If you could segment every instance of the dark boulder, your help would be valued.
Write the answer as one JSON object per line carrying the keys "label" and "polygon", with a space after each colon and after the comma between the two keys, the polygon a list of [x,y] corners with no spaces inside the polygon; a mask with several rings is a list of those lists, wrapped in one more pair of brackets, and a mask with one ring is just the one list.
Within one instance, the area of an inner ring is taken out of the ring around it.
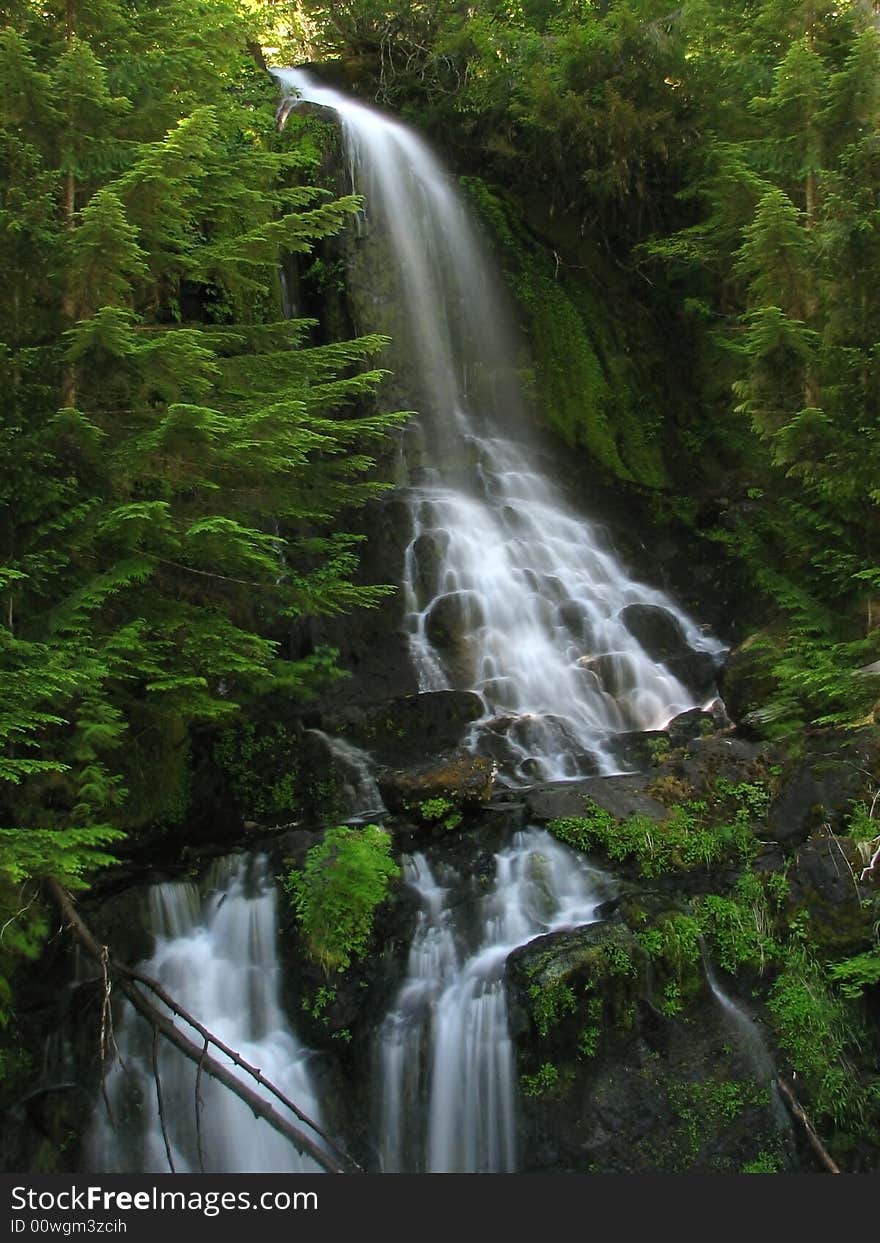
{"label": "dark boulder", "polygon": [[[729,999],[722,1005],[707,984],[699,959],[677,984],[665,972],[664,964],[647,956],[648,931],[665,928],[678,916],[665,897],[645,892],[619,904],[640,927],[638,935],[620,918],[537,939],[509,956],[506,976],[513,1038],[522,1074],[521,1136],[527,1172],[739,1172],[772,1151],[778,1169],[799,1168],[790,1130],[767,1099],[766,1074],[773,1061],[753,1023],[756,1042],[744,1040],[740,1027],[751,1022],[744,1009]],[[744,1019],[733,1022],[730,1015],[740,1012]]]}
{"label": "dark boulder", "polygon": [[694,708],[678,715],[669,722],[667,729],[671,745],[675,747],[683,746],[697,739],[704,738],[714,734],[730,725],[723,702],[718,698],[705,710]]}
{"label": "dark boulder", "polygon": [[405,696],[369,705],[354,705],[320,716],[319,721],[322,729],[331,734],[338,734],[366,750],[381,764],[392,766],[406,766],[423,762],[427,755],[448,753],[459,745],[466,727],[483,715],[484,705],[479,696],[469,691],[444,690]]}
{"label": "dark boulder", "polygon": [[[405,769],[381,771],[378,776],[378,784],[387,807],[393,812],[413,814],[427,824],[444,821],[448,812],[479,808],[488,802],[492,795],[497,769],[493,761],[466,753],[459,753],[442,760]],[[424,806],[428,802],[433,810],[426,812]],[[441,810],[441,804],[449,804],[448,808]],[[435,808],[440,812],[436,815],[432,814]],[[445,827],[455,827],[447,823]]]}
{"label": "dark boulder", "polygon": [[674,773],[685,781],[695,792],[702,793],[709,790],[720,778],[735,785],[741,782],[760,781],[766,775],[761,769],[762,760],[769,754],[766,746],[738,737],[727,735],[711,735],[693,739],[682,754],[676,758],[672,766]]}
{"label": "dark boulder", "polygon": [[642,774],[623,774],[605,777],[595,777],[573,782],[546,783],[532,787],[523,792],[523,799],[532,817],[542,822],[562,817],[584,815],[587,804],[592,801],[616,817],[622,819],[637,814],[646,815],[660,822],[668,816],[668,810],[646,791],[651,778]]}
{"label": "dark boulder", "polygon": [[610,741],[615,760],[622,768],[636,772],[646,772],[669,754],[672,745],[668,732],[664,730],[636,731],[614,734]]}
{"label": "dark boulder", "polygon": [[843,832],[854,802],[867,798],[873,787],[880,757],[880,736],[876,729],[870,728],[854,733],[842,734],[830,732],[811,738],[808,753],[788,767],[781,780],[779,791],[771,804],[768,817],[770,837],[784,843],[796,843],[823,829],[830,829],[837,833]]}
{"label": "dark boulder", "polygon": [[626,628],[653,660],[664,665],[696,698],[705,698],[714,688],[719,662],[713,653],[691,649],[681,625],[675,617],[665,609],[656,605],[632,604],[621,609],[620,619]]}
{"label": "dark boulder", "polygon": [[752,636],[729,654],[719,674],[718,688],[731,719],[741,725],[756,725],[760,722],[761,714],[774,695],[777,685],[776,680],[770,669],[771,639],[762,633]]}
{"label": "dark boulder", "polygon": [[856,844],[848,838],[827,835],[813,838],[798,847],[788,871],[790,911],[794,914],[803,909],[809,913],[810,936],[820,944],[825,952],[834,955],[854,953],[867,949],[874,941],[874,926],[880,912],[880,900],[865,897],[868,890],[857,882],[864,864]]}
{"label": "dark boulder", "polygon": [[428,601],[436,594],[440,568],[449,544],[449,533],[444,530],[432,530],[421,532],[414,542],[411,553],[414,567],[413,582],[417,595],[422,602]]}

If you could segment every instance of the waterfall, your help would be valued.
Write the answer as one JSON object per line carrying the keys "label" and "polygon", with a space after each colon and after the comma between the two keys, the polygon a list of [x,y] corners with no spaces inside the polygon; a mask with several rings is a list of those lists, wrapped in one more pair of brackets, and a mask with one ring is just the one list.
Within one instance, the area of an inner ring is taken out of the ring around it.
{"label": "waterfall", "polygon": [[[405,879],[419,894],[420,910],[405,977],[394,1004],[378,1031],[374,1059],[380,1166],[384,1172],[511,1172],[517,1168],[515,1058],[509,1031],[503,969],[510,952],[541,934],[594,922],[597,905],[607,897],[607,880],[543,830],[529,829],[516,834],[510,846],[495,855],[495,881],[490,893],[480,897],[478,883],[464,884],[471,902],[459,902],[461,881],[449,867],[432,869],[424,855],[415,854],[404,863]],[[468,931],[457,916],[475,910],[475,926]]]}
{"label": "waterfall", "polygon": [[[157,938],[153,955],[139,970],[155,979],[211,1032],[255,1066],[309,1117],[320,1125],[319,1108],[309,1068],[310,1054],[291,1032],[280,1005],[280,968],[276,951],[276,894],[265,856],[225,858],[214,865],[204,891],[188,881],[155,884],[149,892],[150,925]],[[200,1125],[196,1121],[196,1067],[177,1051],[160,1041],[157,1053],[166,1131],[176,1172],[224,1172],[317,1172],[315,1163],[299,1156],[284,1137],[256,1118],[240,1099],[205,1075],[198,1084]],[[112,1173],[167,1172],[169,1168],[154,1082],[152,1037],[147,1025],[127,1007],[115,1036],[119,1051],[106,1077],[106,1102],[99,1102],[88,1145],[92,1170]]]}
{"label": "waterfall", "polygon": [[331,736],[316,728],[311,728],[307,732],[317,738],[323,743],[331,757],[340,783],[339,793],[343,804],[341,810],[349,823],[365,822],[372,818],[382,817],[388,814],[376,780],[374,763],[368,752],[337,736]]}
{"label": "waterfall", "polygon": [[[336,111],[345,138],[353,185],[367,200],[359,244],[384,246],[384,272],[390,256],[399,320],[394,322],[395,362],[420,413],[408,436],[406,496],[413,530],[401,576],[411,654],[421,690],[470,689],[480,694],[486,709],[465,742],[470,748],[491,753],[509,779],[567,779],[583,773],[616,771],[613,734],[662,728],[673,716],[695,706],[694,695],[667,666],[651,657],[627,626],[623,611],[632,604],[664,609],[685,645],[704,654],[723,650],[661,593],[632,580],[592,524],[574,512],[540,466],[517,376],[517,346],[505,301],[479,235],[453,181],[421,139],[400,122],[320,84],[302,70],[274,70],[283,90]],[[291,107],[287,98],[278,113],[281,120]],[[415,358],[420,374],[408,374]]]}
{"label": "waterfall", "polygon": [[791,1134],[791,1120],[777,1087],[777,1070],[758,1025],[746,1012],[743,1007],[733,1000],[722,988],[704,946],[702,947],[702,960],[706,980],[714,999],[722,1013],[725,1023],[739,1046],[757,1081],[768,1088],[773,1116],[779,1131]]}

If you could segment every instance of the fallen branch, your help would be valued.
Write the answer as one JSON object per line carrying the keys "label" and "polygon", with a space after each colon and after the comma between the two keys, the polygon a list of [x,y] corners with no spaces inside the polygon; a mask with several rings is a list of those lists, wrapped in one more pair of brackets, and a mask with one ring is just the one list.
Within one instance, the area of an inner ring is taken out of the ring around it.
{"label": "fallen branch", "polygon": [[155,1026],[153,1030],[152,1053],[152,1067],[156,1093],[158,1113],[165,1150],[169,1168],[172,1174],[176,1173],[166,1123],[158,1062],[158,1053],[159,1031]]}
{"label": "fallen branch", "polygon": [[197,1147],[200,1169],[200,1173],[205,1173],[204,1151],[202,1137],[201,1114],[201,1099],[200,1092],[201,1080],[204,1067],[204,1059],[208,1052],[209,1042],[206,1037],[198,1066],[194,1089],[195,1097],[195,1112]]}
{"label": "fallen branch", "polygon": [[204,1040],[206,1053],[208,1044],[212,1045],[274,1096],[301,1121],[320,1136],[337,1154],[344,1162],[354,1163],[314,1121],[300,1109],[268,1079],[263,1075],[260,1069],[250,1064],[237,1052],[214,1035],[189,1013],[156,981],[122,964],[116,963],[117,969],[123,972],[129,980],[148,989],[171,1011],[194,1029]]}
{"label": "fallen branch", "polygon": [[[134,1008],[152,1027],[157,1036],[162,1036],[204,1072],[225,1086],[247,1105],[255,1116],[263,1120],[288,1139],[301,1154],[309,1157],[328,1173],[344,1173],[348,1170],[360,1172],[360,1167],[331,1140],[273,1084],[210,1033],[190,1015],[154,981],[149,980],[117,960],[110,958],[108,964],[109,972]],[[48,891],[58,907],[69,930],[88,955],[100,965],[105,952],[76,911],[69,895],[54,877],[46,880]],[[338,1155],[338,1159],[277,1111],[271,1103],[236,1076],[233,1071],[206,1053],[205,1046],[210,1042],[275,1097],[300,1120],[305,1122]],[[142,987],[148,988],[170,1009],[202,1035],[205,1044],[198,1046],[143,993]]]}
{"label": "fallen branch", "polygon": [[797,1099],[788,1083],[781,1076],[775,1081],[792,1115],[801,1125],[814,1152],[827,1171],[834,1174],[842,1173],[823,1144],[803,1108]]}

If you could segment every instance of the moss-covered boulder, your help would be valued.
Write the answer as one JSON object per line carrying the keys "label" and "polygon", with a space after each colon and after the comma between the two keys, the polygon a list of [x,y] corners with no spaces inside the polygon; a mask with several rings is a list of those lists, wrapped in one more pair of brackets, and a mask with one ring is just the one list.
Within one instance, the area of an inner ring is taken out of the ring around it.
{"label": "moss-covered boulder", "polygon": [[381,771],[377,780],[388,810],[403,813],[425,825],[439,824],[448,830],[458,827],[463,811],[480,809],[490,801],[498,769],[492,760],[461,752],[442,760],[406,769]]}
{"label": "moss-covered boulder", "polygon": [[[512,954],[507,977],[522,1096],[521,1139],[527,1170],[563,1172],[726,1172],[796,1170],[800,1164],[789,1125],[771,1089],[772,1064],[765,1050],[744,1039],[730,1016],[735,1015],[761,1038],[744,1007],[712,990],[704,974],[693,919],[670,905],[668,896],[646,893],[626,896],[609,922],[540,938]],[[676,953],[683,957],[677,970],[673,968]]]}

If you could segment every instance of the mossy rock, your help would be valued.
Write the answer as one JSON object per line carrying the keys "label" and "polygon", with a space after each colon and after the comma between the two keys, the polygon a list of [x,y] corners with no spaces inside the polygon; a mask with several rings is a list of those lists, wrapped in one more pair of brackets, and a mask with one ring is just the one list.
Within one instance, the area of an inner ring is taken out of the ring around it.
{"label": "mossy rock", "polygon": [[719,674],[718,687],[730,718],[740,725],[751,726],[759,723],[761,711],[773,697],[777,689],[777,681],[771,669],[776,643],[774,636],[768,631],[761,631],[750,636],[729,654]]}
{"label": "mossy rock", "polygon": [[[425,805],[437,807],[448,804],[448,808],[444,807],[444,814],[482,808],[491,799],[497,770],[493,761],[466,753],[456,753],[440,761],[403,770],[383,770],[378,777],[378,785],[389,811],[409,814],[425,825],[444,818],[425,812]],[[450,828],[458,826],[446,823],[445,827]]]}
{"label": "mossy rock", "polygon": [[698,962],[689,966],[692,986],[675,991],[675,1007],[669,1005],[667,963],[652,959],[645,948],[645,932],[660,933],[683,916],[666,895],[647,891],[624,895],[615,918],[605,923],[543,937],[515,952],[507,964],[512,1033],[518,1053],[523,1091],[521,1126],[529,1172],[742,1172],[749,1169],[797,1170],[798,1159],[789,1130],[776,1112],[768,1085],[732,1033],[724,1009],[713,999]]}

